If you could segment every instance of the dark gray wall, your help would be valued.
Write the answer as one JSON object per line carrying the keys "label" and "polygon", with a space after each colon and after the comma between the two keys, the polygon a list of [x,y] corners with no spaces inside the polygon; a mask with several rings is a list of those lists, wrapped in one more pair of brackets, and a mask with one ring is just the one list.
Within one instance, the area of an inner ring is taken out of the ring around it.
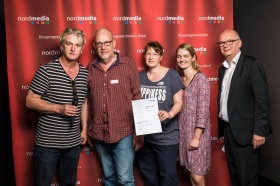
{"label": "dark gray wall", "polygon": [[280,82],[279,84],[280,76],[280,4],[280,0],[267,0],[263,1],[259,0],[234,0],[234,27],[239,33],[243,41],[243,45],[241,51],[250,55],[252,55],[262,60],[267,74],[269,86],[271,107],[271,120],[273,132],[274,134],[267,139],[266,145],[261,148],[259,174],[260,174],[280,184],[280,109]]}
{"label": "dark gray wall", "polygon": [[12,152],[11,131],[10,112],[8,94],[7,72],[6,53],[6,44],[5,46],[6,40],[5,33],[4,10],[4,0],[0,0],[0,185],[8,185],[12,186],[15,185],[14,177],[14,173]]}

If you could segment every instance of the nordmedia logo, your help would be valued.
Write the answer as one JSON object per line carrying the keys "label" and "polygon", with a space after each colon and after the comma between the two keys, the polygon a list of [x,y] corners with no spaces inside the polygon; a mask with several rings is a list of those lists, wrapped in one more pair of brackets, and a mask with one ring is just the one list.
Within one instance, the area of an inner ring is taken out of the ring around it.
{"label": "nordmedia logo", "polygon": [[46,25],[50,24],[50,18],[44,15],[40,17],[27,16],[29,17],[18,17],[18,21],[25,22],[29,22],[33,25],[39,25],[39,24],[41,25],[48,24]]}
{"label": "nordmedia logo", "polygon": [[213,84],[217,84],[218,82],[218,77],[208,77],[207,79],[210,85]]}
{"label": "nordmedia logo", "polygon": [[78,23],[81,24],[97,24],[97,18],[92,15],[91,15],[87,17],[78,16],[72,17],[66,17],[66,21],[80,22]]}
{"label": "nordmedia logo", "polygon": [[206,55],[207,53],[207,49],[205,47],[202,47],[198,48],[194,48],[197,54],[202,54]]}
{"label": "nordmedia logo", "polygon": [[168,16],[164,16],[166,17],[158,17],[156,18],[158,22],[159,21],[165,21],[169,24],[184,24],[184,17],[180,16],[174,17]]}
{"label": "nordmedia logo", "polygon": [[224,138],[212,137],[211,135],[211,140],[212,144],[219,143],[223,143],[224,142]]}
{"label": "nordmedia logo", "polygon": [[122,17],[113,17],[113,21],[118,21],[125,22],[123,23],[127,25],[130,24],[142,24],[142,18],[140,16],[136,16],[132,17],[120,16]]}
{"label": "nordmedia logo", "polygon": [[212,16],[198,17],[198,20],[203,21],[208,21],[210,25],[211,24],[224,24],[224,20],[225,21],[223,16],[219,15],[220,16]]}

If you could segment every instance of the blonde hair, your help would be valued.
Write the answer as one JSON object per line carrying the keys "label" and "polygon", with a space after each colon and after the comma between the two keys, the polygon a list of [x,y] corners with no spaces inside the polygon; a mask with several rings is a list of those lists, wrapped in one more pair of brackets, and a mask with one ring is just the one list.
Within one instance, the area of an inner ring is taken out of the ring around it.
{"label": "blonde hair", "polygon": [[[193,69],[194,69],[200,72],[201,69],[200,66],[197,61],[197,56],[195,51],[192,45],[191,45],[187,43],[183,43],[179,45],[176,50],[176,56],[179,49],[187,50],[193,58],[194,56],[195,58],[192,62],[191,64]],[[176,63],[176,69],[181,76],[183,75],[183,71],[182,70],[178,65],[178,63]]]}
{"label": "blonde hair", "polygon": [[68,35],[73,34],[77,36],[77,37],[82,39],[82,47],[86,44],[85,33],[81,30],[73,28],[68,28],[64,30],[61,34],[59,38],[59,43],[60,47],[62,47],[65,41],[65,37]]}

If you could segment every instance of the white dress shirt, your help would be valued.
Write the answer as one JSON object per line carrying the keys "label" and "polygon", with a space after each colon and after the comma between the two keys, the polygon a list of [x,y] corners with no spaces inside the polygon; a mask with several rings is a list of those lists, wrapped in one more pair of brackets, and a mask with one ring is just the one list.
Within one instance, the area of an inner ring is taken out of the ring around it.
{"label": "white dress shirt", "polygon": [[241,52],[239,52],[234,58],[230,64],[225,60],[222,65],[226,68],[222,83],[221,95],[220,100],[220,107],[219,118],[227,122],[229,122],[228,111],[227,104],[228,98],[231,82],[232,77],[238,61],[241,54]]}

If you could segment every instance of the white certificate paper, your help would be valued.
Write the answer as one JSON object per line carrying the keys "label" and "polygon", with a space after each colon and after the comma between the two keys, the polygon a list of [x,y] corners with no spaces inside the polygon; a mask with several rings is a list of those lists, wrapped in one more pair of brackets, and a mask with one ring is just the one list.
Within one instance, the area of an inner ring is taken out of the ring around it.
{"label": "white certificate paper", "polygon": [[133,100],[132,102],[133,112],[135,124],[136,135],[142,135],[156,133],[162,132],[161,122],[160,121],[158,115],[158,111],[159,113],[157,98],[148,98],[150,99]]}

